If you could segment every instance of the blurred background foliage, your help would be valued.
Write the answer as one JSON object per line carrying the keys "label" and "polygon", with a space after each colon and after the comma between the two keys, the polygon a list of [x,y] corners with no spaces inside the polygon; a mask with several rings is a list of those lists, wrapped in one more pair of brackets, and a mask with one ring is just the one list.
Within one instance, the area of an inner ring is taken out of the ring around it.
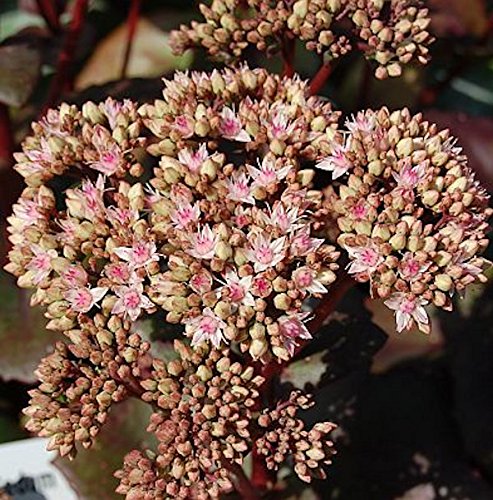
{"label": "blurred background foliage", "polygon": [[[275,391],[285,393],[291,386],[310,388],[316,395],[317,404],[307,416],[307,420],[331,419],[341,425],[335,437],[339,451],[325,483],[315,483],[308,491],[290,477],[285,478],[292,498],[431,500],[435,498],[489,500],[493,495],[493,286],[479,286],[458,303],[456,313],[435,316],[433,330],[429,337],[414,331],[397,336],[391,313],[378,302],[368,301],[365,287],[352,289],[328,324],[285,371]],[[7,248],[5,220],[22,187],[19,176],[12,170],[12,154],[28,132],[30,122],[62,100],[77,103],[111,97],[148,101],[160,96],[161,78],[177,69],[212,69],[203,52],[190,53],[177,59],[168,47],[168,31],[197,16],[196,2],[189,0],[1,0],[0,5],[0,201],[2,239],[0,258],[4,264]],[[412,108],[457,136],[479,178],[492,192],[493,183],[493,0],[426,0],[432,16],[432,31],[437,40],[432,49],[431,63],[425,68],[406,68],[402,77],[378,82],[366,61],[356,53],[337,62],[333,73],[322,94],[346,115],[364,107]],[[33,372],[40,358],[48,352],[56,335],[45,330],[43,314],[29,307],[29,296],[15,287],[13,280],[2,271],[0,285],[0,443],[28,437],[22,429],[21,409],[27,402],[27,390],[36,381]],[[139,401],[121,406],[95,449],[83,452],[73,464],[60,460],[58,464],[84,498],[102,500],[116,498],[111,471],[117,468],[125,451],[150,439],[144,432],[148,410]],[[298,46],[295,66],[304,78],[314,74],[321,61]],[[164,357],[169,350],[170,331],[150,327],[149,334]],[[248,62],[278,71],[282,63],[252,54]],[[286,491],[273,492],[271,498],[287,498]]]}

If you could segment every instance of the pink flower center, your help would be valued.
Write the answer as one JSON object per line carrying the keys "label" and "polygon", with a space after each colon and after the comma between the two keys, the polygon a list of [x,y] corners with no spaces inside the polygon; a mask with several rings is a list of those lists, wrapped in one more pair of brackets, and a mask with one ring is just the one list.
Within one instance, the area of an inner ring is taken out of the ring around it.
{"label": "pink flower center", "polygon": [[84,288],[79,288],[81,289],[76,290],[73,297],[73,304],[77,309],[81,309],[83,310],[88,309],[91,305],[93,299],[91,294],[88,290]]}
{"label": "pink flower center", "polygon": [[416,308],[416,304],[414,300],[406,299],[404,299],[401,304],[399,308],[401,312],[408,314],[412,314],[415,310]]}
{"label": "pink flower center", "polygon": [[198,172],[204,160],[204,159],[200,151],[196,151],[191,154],[190,161],[189,166],[188,164],[189,169],[193,172]]}
{"label": "pink flower center", "polygon": [[141,301],[140,296],[136,291],[132,290],[124,294],[123,301],[123,302],[126,308],[131,309],[135,309],[139,307]]}
{"label": "pink flower center", "polygon": [[218,327],[218,323],[216,319],[209,317],[211,316],[207,316],[202,318],[200,322],[200,329],[205,333],[209,335],[211,335],[215,333]]}
{"label": "pink flower center", "polygon": [[193,221],[194,219],[194,213],[191,207],[183,207],[185,208],[178,209],[176,212],[176,218],[180,225],[184,226]]}
{"label": "pink flower center", "polygon": [[177,117],[175,121],[175,126],[178,131],[183,135],[187,135],[191,133],[192,132],[191,127],[188,121],[187,117],[182,115],[182,116]]}
{"label": "pink flower center", "polygon": [[256,278],[254,282],[254,287],[256,288],[259,295],[263,296],[267,295],[270,291],[270,283],[267,279],[260,277],[261,278]]}
{"label": "pink flower center", "polygon": [[313,283],[313,277],[310,271],[304,270],[306,271],[299,272],[296,277],[296,281],[299,287],[304,288],[308,287],[309,286]]}
{"label": "pink flower center", "polygon": [[409,259],[404,265],[404,269],[403,267],[404,274],[408,276],[412,276],[418,273],[420,269],[420,265],[416,260],[412,259]]}
{"label": "pink flower center", "polygon": [[151,257],[149,249],[146,244],[136,244],[138,245],[133,248],[133,259],[135,264],[145,264],[150,258]]}
{"label": "pink flower center", "polygon": [[236,225],[240,227],[240,228],[248,225],[249,223],[249,219],[246,215],[242,214],[235,216],[235,221]]}
{"label": "pink flower center", "polygon": [[126,265],[119,265],[117,264],[113,266],[108,270],[108,275],[110,278],[122,281],[126,281],[129,277],[129,273]]}
{"label": "pink flower center", "polygon": [[49,255],[45,254],[41,254],[34,257],[31,262],[31,266],[36,269],[39,270],[43,271],[47,271],[51,269],[51,259]]}
{"label": "pink flower center", "polygon": [[234,302],[239,302],[244,299],[245,295],[245,291],[244,289],[240,284],[236,283],[231,283],[233,284],[228,285],[229,294],[229,298]]}
{"label": "pink flower center", "polygon": [[199,234],[196,238],[196,242],[195,247],[196,251],[200,254],[205,254],[212,250],[214,241],[209,238],[209,237],[205,235]]}
{"label": "pink flower center", "polygon": [[282,333],[285,337],[291,338],[294,339],[300,336],[301,331],[301,327],[299,321],[294,319],[290,319],[283,322],[281,327]]}
{"label": "pink flower center", "polygon": [[309,250],[311,245],[310,244],[310,237],[305,233],[298,235],[295,237],[294,242],[296,246],[301,252],[305,252]]}
{"label": "pink flower center", "polygon": [[262,169],[260,174],[256,180],[258,184],[264,185],[268,185],[276,181],[277,180],[277,176],[275,170],[272,169],[267,167]]}
{"label": "pink flower center", "polygon": [[379,258],[379,254],[374,250],[370,248],[366,248],[361,251],[361,260],[366,266],[370,267],[374,267],[378,264]]}
{"label": "pink flower center", "polygon": [[223,118],[221,125],[222,131],[225,136],[232,137],[237,136],[241,129],[241,126],[238,120],[233,118]]}
{"label": "pink flower center", "polygon": [[208,279],[206,275],[202,274],[196,274],[191,278],[190,282],[192,289],[193,289],[199,293],[201,293],[206,292],[210,290],[211,286],[210,280]]}
{"label": "pink flower center", "polygon": [[352,208],[352,212],[353,216],[357,219],[361,219],[365,217],[367,212],[367,211],[364,205],[362,204],[358,204]]}
{"label": "pink flower center", "polygon": [[257,261],[263,264],[268,264],[273,261],[274,254],[270,246],[266,245],[260,245],[256,250],[255,254]]}

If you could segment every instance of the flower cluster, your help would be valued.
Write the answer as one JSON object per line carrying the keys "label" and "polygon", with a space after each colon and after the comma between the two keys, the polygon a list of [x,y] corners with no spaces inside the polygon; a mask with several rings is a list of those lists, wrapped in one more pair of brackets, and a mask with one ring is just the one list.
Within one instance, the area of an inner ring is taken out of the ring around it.
{"label": "flower cluster", "polygon": [[[264,457],[268,468],[276,469],[288,459],[302,481],[321,476],[334,451],[328,435],[335,426],[325,421],[307,430],[297,413],[312,406],[310,398],[296,391],[274,408],[265,409],[259,393],[264,380],[253,361],[275,363],[288,360],[311,334],[307,327],[310,300],[323,298],[336,278],[338,251],[334,241],[349,254],[348,272],[360,281],[370,281],[372,294],[383,298],[396,313],[399,331],[415,322],[426,331],[429,322],[424,307],[428,302],[449,309],[451,295],[476,280],[483,280],[484,259],[478,256],[485,245],[489,202],[448,133],[407,112],[367,111],[346,122],[346,131],[338,131],[338,116],[324,100],[310,95],[306,84],[299,79],[274,76],[263,70],[244,67],[207,73],[179,73],[165,84],[163,99],[138,107],[129,102],[86,103],[81,109],[64,104],[33,125],[34,135],[25,141],[16,167],[28,184],[9,217],[10,261],[5,268],[17,277],[20,286],[35,289],[30,302],[45,306],[48,328],[62,332],[65,338],[39,366],[40,386],[31,392],[28,429],[50,439],[50,447],[72,457],[78,446],[91,447],[113,404],[133,394],[154,407],[148,429],[158,439],[157,451],[131,451],[118,474],[118,491],[130,499],[179,498],[214,498],[231,490],[247,454]],[[175,360],[165,362],[152,356],[149,345],[135,332],[139,321],[147,319],[181,325],[184,338],[175,343]],[[330,172],[334,183],[321,191],[315,168]],[[292,4],[299,15],[302,2]]]}
{"label": "flower cluster", "polygon": [[118,490],[129,498],[197,498],[206,491],[210,497],[217,498],[221,492],[227,492],[233,488],[223,461],[241,463],[251,446],[251,436],[248,428],[262,378],[254,375],[253,367],[244,368],[239,362],[233,362],[228,352],[215,350],[202,352],[190,348],[179,342],[175,342],[175,350],[180,357],[166,364],[159,360],[154,361],[150,378],[141,384],[148,390],[142,395],[143,401],[152,402],[157,410],[151,417],[148,430],[156,435],[159,443],[157,452],[151,461],[146,461],[134,451],[127,455],[123,470],[115,474],[122,480]]}
{"label": "flower cluster", "polygon": [[428,318],[424,306],[431,303],[445,309],[451,309],[451,298],[455,292],[461,294],[470,283],[486,280],[483,271],[487,261],[479,255],[489,242],[485,236],[491,211],[487,194],[475,179],[464,157],[447,130],[441,131],[418,115],[413,116],[406,110],[390,113],[385,107],[378,111],[367,111],[346,122],[346,130],[334,138],[331,155],[319,158],[318,167],[329,172],[336,181],[326,189],[325,202],[336,222],[339,233],[337,241],[349,254],[348,272],[360,281],[370,281],[373,296],[385,298],[387,306],[395,311],[398,331],[410,328],[414,322],[425,332],[429,330]]}
{"label": "flower cluster", "polygon": [[375,60],[378,65],[375,73],[378,78],[401,75],[402,65],[415,61],[425,65],[428,59],[428,46],[433,40],[427,30],[430,20],[427,10],[419,0],[247,0],[213,0],[210,6],[203,3],[199,5],[206,22],[192,22],[190,26],[183,26],[172,34],[172,44],[176,53],[182,53],[190,47],[203,46],[214,58],[227,62],[240,59],[248,47],[252,46],[261,51],[270,54],[283,51],[296,39],[303,41],[307,49],[322,54],[328,59],[340,57],[356,47],[362,51],[368,59]]}
{"label": "flower cluster", "polygon": [[[261,376],[255,375],[253,367],[244,367],[226,350],[194,350],[177,341],[175,347],[178,358],[166,364],[159,360],[154,360],[149,378],[141,383],[146,390],[141,398],[159,408],[151,416],[148,430],[156,435],[158,445],[156,453],[148,449],[145,453],[135,450],[126,455],[123,468],[115,474],[121,481],[117,491],[126,495],[128,499],[179,498],[216,498],[232,489],[236,465],[241,466],[246,456],[256,447],[264,454],[267,446],[272,451],[274,435],[278,437],[280,445],[274,459],[293,457],[296,472],[301,479],[310,481],[310,473],[323,475],[318,463],[327,462],[332,452],[326,436],[335,426],[329,423],[317,424],[309,431],[304,431],[304,424],[294,416],[297,411],[308,406],[308,398],[300,393],[293,394],[289,400],[271,411],[258,412],[259,388],[264,381]],[[307,446],[307,439],[318,439],[319,443]]]}
{"label": "flower cluster", "polygon": [[[232,488],[230,467],[243,462],[258,434],[258,388],[263,379],[228,353],[227,343],[257,359],[288,359],[302,340],[312,338],[306,326],[305,299],[324,295],[336,276],[338,252],[320,236],[325,231],[323,193],[312,188],[315,158],[329,154],[338,116],[327,103],[308,95],[306,84],[297,79],[284,79],[244,67],[211,74],[179,74],[166,84],[162,100],[140,108],[108,100],[100,104],[86,103],[80,112],[75,106],[63,106],[32,127],[35,135],[26,141],[16,167],[29,184],[13,208],[9,229],[12,246],[7,269],[18,277],[19,286],[33,288],[32,304],[45,305],[49,328],[63,332],[69,342],[58,344],[54,353],[43,360],[37,373],[42,384],[31,392],[28,429],[51,439],[50,447],[73,457],[78,443],[89,448],[106,420],[111,406],[131,393],[155,406],[149,427],[160,443],[153,458],[132,451],[124,464],[119,491],[131,498],[216,496]],[[179,359],[166,363],[151,357],[148,344],[132,331],[137,323],[162,309],[169,323],[181,323],[191,345],[175,344]]]}
{"label": "flower cluster", "polygon": [[267,468],[277,470],[291,455],[294,465],[294,470],[303,481],[310,482],[312,477],[324,479],[326,475],[321,464],[331,464],[331,456],[335,454],[332,441],[328,438],[328,434],[335,429],[335,425],[329,422],[322,422],[315,424],[311,430],[307,431],[304,422],[296,416],[299,410],[305,410],[313,406],[314,402],[307,396],[298,391],[293,391],[287,401],[282,402],[273,410],[264,410],[258,420],[260,427],[264,429],[265,434],[256,441],[255,446],[258,453],[266,458]]}
{"label": "flower cluster", "polygon": [[151,182],[153,190],[148,203],[152,209],[151,224],[166,245],[161,250],[168,261],[168,270],[151,280],[151,299],[168,311],[167,321],[184,323],[186,334],[192,338],[192,346],[208,341],[218,348],[222,342],[236,341],[255,358],[275,357],[285,359],[292,355],[298,340],[311,336],[302,321],[308,316],[302,309],[306,297],[323,295],[335,278],[337,252],[316,235],[324,228],[317,215],[321,206],[321,193],[310,188],[314,170],[302,168],[306,162],[312,164],[318,153],[327,150],[336,117],[329,105],[307,95],[306,85],[297,79],[282,79],[268,75],[265,71],[243,68],[238,71],[214,72],[209,80],[200,75],[181,75],[167,85],[163,101],[143,107],[143,121],[161,140],[151,151],[160,154],[160,166]]}
{"label": "flower cluster", "polygon": [[[125,143],[125,157],[118,157],[119,170],[102,172],[82,146],[85,135],[106,138],[97,144],[102,157],[114,147],[110,118],[102,112],[118,106],[110,100],[98,106],[85,104],[86,113],[70,108],[71,121],[59,112],[59,130],[70,122],[71,135],[61,138],[81,154],[76,159],[68,154],[67,164],[58,166],[61,175],[54,178],[51,170],[44,174],[45,163],[28,162],[45,138],[29,139],[19,157],[18,170],[31,182],[14,208],[14,214],[9,220],[13,247],[7,269],[17,275],[21,286],[36,288],[32,302],[46,305],[51,328],[63,331],[77,326],[80,319],[100,309],[105,316],[133,322],[162,308],[167,312],[167,322],[183,324],[193,346],[208,342],[217,347],[233,341],[255,358],[289,358],[300,339],[311,338],[304,322],[308,314],[302,309],[307,298],[321,296],[335,279],[337,251],[318,236],[324,225],[320,216],[322,193],[311,188],[313,170],[303,168],[306,161],[312,165],[316,157],[327,153],[338,115],[316,97],[306,97],[306,85],[297,79],[273,77],[263,70],[240,69],[207,76],[201,73],[179,74],[165,85],[164,100],[143,106],[128,128],[148,136]],[[50,137],[58,130],[52,117],[51,129],[41,128]],[[32,169],[39,168],[38,177],[31,177]],[[65,186],[55,190],[55,181]]]}
{"label": "flower cluster", "polygon": [[57,343],[53,353],[42,360],[36,372],[40,385],[28,393],[31,397],[28,407],[23,411],[28,417],[26,428],[37,435],[50,438],[48,448],[58,451],[61,456],[75,457],[77,451],[77,444],[89,449],[106,421],[113,405],[122,401],[129,396],[140,397],[144,392],[140,382],[148,377],[152,358],[149,353],[150,343],[142,341],[140,336],[127,330],[118,318],[112,318],[108,323],[103,314],[99,313],[92,319],[86,317],[82,318],[79,327],[64,332],[65,341]]}

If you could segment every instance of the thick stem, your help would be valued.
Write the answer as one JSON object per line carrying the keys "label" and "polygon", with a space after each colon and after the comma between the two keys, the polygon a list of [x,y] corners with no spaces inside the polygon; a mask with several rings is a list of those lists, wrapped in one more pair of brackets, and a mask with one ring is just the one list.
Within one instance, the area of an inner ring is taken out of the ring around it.
{"label": "thick stem", "polygon": [[127,39],[123,61],[122,66],[120,77],[123,79],[126,77],[127,70],[133,42],[138,22],[141,5],[141,0],[132,0],[130,8],[127,19]]}
{"label": "thick stem", "polygon": [[66,33],[64,42],[58,60],[56,73],[53,78],[44,108],[45,111],[56,103],[63,92],[73,89],[73,62],[75,57],[75,53],[82,29],[88,4],[88,0],[76,0],[73,10],[72,19]]}
{"label": "thick stem", "polygon": [[240,494],[243,500],[257,500],[260,498],[257,491],[253,485],[247,477],[242,467],[235,463],[231,462],[224,457],[222,457],[221,462],[224,468],[228,470],[234,477],[234,481],[237,492]]}
{"label": "thick stem", "polygon": [[327,61],[320,68],[313,78],[310,83],[309,89],[311,95],[317,95],[324,86],[328,79],[332,71],[331,63]]}
{"label": "thick stem", "polygon": [[290,38],[285,38],[285,39],[282,45],[283,70],[283,77],[292,77],[295,72],[294,66],[295,46],[295,40]]}
{"label": "thick stem", "polygon": [[252,476],[251,481],[254,487],[255,487],[261,491],[265,491],[268,487],[269,483],[274,485],[276,477],[276,471],[270,470],[266,466],[264,457],[258,454],[257,449],[256,451],[255,446],[252,451]]}
{"label": "thick stem", "polygon": [[367,106],[367,97],[369,94],[372,80],[373,72],[371,68],[368,63],[364,60],[363,62],[364,66],[363,66],[361,78],[359,84],[358,94],[356,102],[356,107],[359,111]]}
{"label": "thick stem", "polygon": [[56,33],[60,32],[60,24],[59,17],[54,0],[36,0],[39,12],[45,21],[47,25],[51,32]]}

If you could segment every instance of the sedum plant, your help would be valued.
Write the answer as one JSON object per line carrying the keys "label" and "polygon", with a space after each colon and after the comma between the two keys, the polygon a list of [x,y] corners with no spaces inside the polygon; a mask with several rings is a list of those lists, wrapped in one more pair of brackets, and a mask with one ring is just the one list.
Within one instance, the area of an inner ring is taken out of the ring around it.
{"label": "sedum plant", "polygon": [[[19,286],[33,290],[31,303],[45,307],[49,329],[60,332],[61,340],[38,367],[39,386],[30,392],[27,429],[50,440],[47,447],[73,459],[79,447],[90,448],[118,403],[133,396],[148,404],[152,410],[147,431],[155,436],[155,447],[129,451],[115,475],[119,481],[117,492],[129,499],[215,498],[235,490],[244,498],[253,498],[270,488],[283,488],[277,471],[287,463],[302,482],[324,477],[335,452],[331,435],[337,424],[329,421],[306,422],[306,411],[315,404],[311,395],[297,389],[280,396],[271,389],[282,370],[319,330],[350,283],[369,282],[370,297],[381,298],[395,314],[397,332],[416,326],[429,332],[428,305],[451,310],[453,296],[475,282],[484,281],[486,233],[490,212],[487,196],[451,135],[407,110],[363,110],[344,122],[328,101],[314,94],[327,76],[327,63],[355,47],[377,63],[377,77],[398,76],[404,63],[427,61],[428,13],[417,1],[216,1],[200,7],[206,23],[195,22],[172,35],[176,52],[201,44],[213,56],[234,66],[209,72],[178,73],[164,81],[163,98],[140,106],[131,101],[86,102],[81,108],[63,103],[35,124],[15,159],[26,186],[9,219],[11,248],[6,269],[17,277]],[[296,40],[324,56],[322,68],[310,83],[291,73],[292,53]],[[249,67],[240,61],[250,45],[270,54],[281,52],[285,61],[285,76]],[[144,320],[165,328],[174,352],[163,360],[141,330]],[[247,463],[270,479],[252,484],[245,469]],[[351,28],[341,36],[339,25]]]}

